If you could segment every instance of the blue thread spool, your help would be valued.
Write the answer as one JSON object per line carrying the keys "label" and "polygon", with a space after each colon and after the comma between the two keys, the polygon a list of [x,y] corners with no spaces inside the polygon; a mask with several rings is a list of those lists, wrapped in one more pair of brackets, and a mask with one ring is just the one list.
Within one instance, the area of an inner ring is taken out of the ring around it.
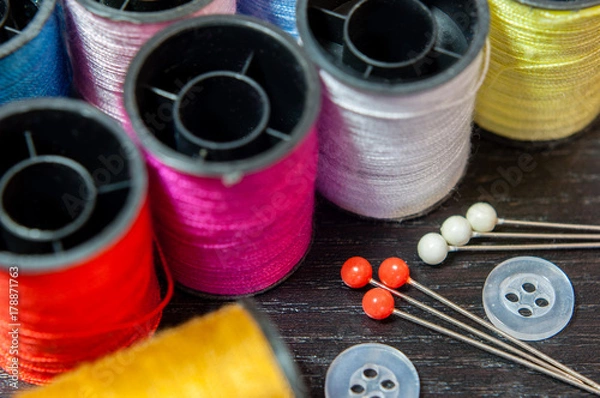
{"label": "blue thread spool", "polygon": [[296,26],[296,0],[238,0],[238,13],[253,16],[277,25],[285,31],[297,38],[298,34]]}
{"label": "blue thread spool", "polygon": [[70,76],[68,60],[61,33],[61,25],[56,0],[0,0],[0,105],[23,98],[67,96],[70,92]]}

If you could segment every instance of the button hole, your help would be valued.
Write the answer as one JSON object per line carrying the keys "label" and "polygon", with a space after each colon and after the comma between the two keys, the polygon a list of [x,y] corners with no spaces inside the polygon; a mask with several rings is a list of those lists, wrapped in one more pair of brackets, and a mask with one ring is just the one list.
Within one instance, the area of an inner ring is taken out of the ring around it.
{"label": "button hole", "polygon": [[532,293],[536,291],[536,288],[534,284],[527,282],[522,285],[523,290],[528,293]]}
{"label": "button hole", "polygon": [[515,303],[519,301],[519,296],[513,293],[509,293],[505,295],[505,298],[509,301]]}
{"label": "button hole", "polygon": [[360,394],[364,392],[365,390],[366,389],[362,386],[357,384],[354,384],[350,389],[352,393],[356,394]]}
{"label": "button hole", "polygon": [[371,368],[368,368],[363,371],[364,376],[369,379],[373,379],[373,378],[377,377],[378,374],[376,370]]}
{"label": "button hole", "polygon": [[539,298],[535,300],[535,304],[539,307],[547,307],[549,304],[548,300],[547,300],[544,298]]}
{"label": "button hole", "polygon": [[529,317],[533,314],[531,310],[526,308],[521,308],[518,310],[519,314],[520,314],[525,317]]}

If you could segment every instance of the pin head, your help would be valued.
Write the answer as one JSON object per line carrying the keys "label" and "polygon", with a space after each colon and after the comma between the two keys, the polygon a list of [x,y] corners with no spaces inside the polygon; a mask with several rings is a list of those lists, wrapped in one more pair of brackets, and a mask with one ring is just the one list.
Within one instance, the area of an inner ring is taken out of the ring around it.
{"label": "pin head", "polygon": [[480,202],[471,206],[467,212],[466,217],[474,231],[483,232],[488,232],[492,231],[498,222],[497,211],[489,204],[484,202]]}
{"label": "pin head", "polygon": [[341,277],[346,285],[352,288],[362,288],[368,284],[372,277],[372,266],[367,260],[358,256],[350,258],[343,264],[341,271]]}
{"label": "pin head", "polygon": [[383,261],[380,266],[378,272],[379,279],[388,287],[395,289],[405,285],[410,276],[410,271],[406,261],[396,257],[392,257]]}
{"label": "pin head", "polygon": [[451,245],[458,246],[462,246],[468,243],[472,237],[473,231],[470,223],[464,216],[456,215],[447,219],[441,226],[441,233],[445,240]]}
{"label": "pin head", "polygon": [[430,265],[439,265],[446,259],[449,249],[447,242],[442,235],[435,233],[428,233],[422,237],[418,244],[418,254],[422,261]]}
{"label": "pin head", "polygon": [[395,303],[392,294],[385,290],[378,287],[367,292],[363,298],[362,303],[364,312],[372,319],[381,320],[390,316],[393,312]]}

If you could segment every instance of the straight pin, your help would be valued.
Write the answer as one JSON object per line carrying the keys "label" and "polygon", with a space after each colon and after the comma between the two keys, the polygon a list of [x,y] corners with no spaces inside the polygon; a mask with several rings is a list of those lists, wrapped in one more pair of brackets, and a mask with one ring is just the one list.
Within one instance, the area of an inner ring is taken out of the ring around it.
{"label": "straight pin", "polygon": [[489,232],[493,230],[495,226],[500,225],[519,226],[541,228],[564,229],[588,231],[596,231],[600,232],[600,225],[590,225],[563,223],[541,222],[517,220],[498,218],[496,210],[489,203],[480,202],[471,206],[468,211],[466,217],[474,230],[480,232]]}
{"label": "straight pin", "polygon": [[600,242],[562,243],[528,244],[504,245],[487,245],[457,246],[449,245],[443,236],[437,233],[428,233],[421,238],[417,248],[418,254],[422,261],[430,265],[440,265],[447,257],[448,253],[461,252],[487,252],[510,251],[556,250],[600,249]]}
{"label": "straight pin", "polygon": [[366,293],[362,301],[363,309],[368,316],[374,319],[380,320],[388,317],[393,314],[411,322],[470,345],[487,352],[529,368],[596,395],[600,397],[600,391],[592,387],[566,376],[563,374],[535,364],[522,358],[516,356],[505,352],[494,347],[460,334],[447,328],[438,325],[418,317],[399,310],[394,307],[394,299],[389,291],[379,288],[375,288]]}
{"label": "straight pin", "polygon": [[486,232],[474,231],[471,224],[468,219],[459,215],[454,215],[445,220],[440,229],[440,232],[449,245],[456,246],[464,246],[473,238],[515,239],[536,239],[559,240],[600,240],[600,233],[588,234],[551,233],[511,232]]}

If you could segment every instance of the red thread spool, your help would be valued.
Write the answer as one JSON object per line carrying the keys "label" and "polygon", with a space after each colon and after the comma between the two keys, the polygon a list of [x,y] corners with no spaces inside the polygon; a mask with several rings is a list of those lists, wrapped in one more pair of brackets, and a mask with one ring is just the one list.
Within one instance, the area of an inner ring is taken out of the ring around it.
{"label": "red thread spool", "polygon": [[188,290],[224,297],[254,294],[274,286],[293,272],[304,256],[311,242],[317,157],[317,141],[313,126],[319,110],[320,90],[317,73],[297,44],[283,32],[256,20],[237,16],[205,16],[175,24],[153,37],[141,50],[133,62],[125,86],[125,102],[132,127],[145,149],[149,166],[152,207],[156,231],[176,280]]}
{"label": "red thread spool", "polygon": [[58,374],[146,337],[157,328],[163,308],[170,294],[161,302],[159,285],[154,270],[151,227],[147,199],[147,179],[142,159],[134,145],[114,122],[89,106],[77,101],[41,99],[11,104],[0,110],[0,140],[3,144],[0,150],[0,302],[3,309],[0,313],[0,364],[8,374],[30,383],[45,384]]}

